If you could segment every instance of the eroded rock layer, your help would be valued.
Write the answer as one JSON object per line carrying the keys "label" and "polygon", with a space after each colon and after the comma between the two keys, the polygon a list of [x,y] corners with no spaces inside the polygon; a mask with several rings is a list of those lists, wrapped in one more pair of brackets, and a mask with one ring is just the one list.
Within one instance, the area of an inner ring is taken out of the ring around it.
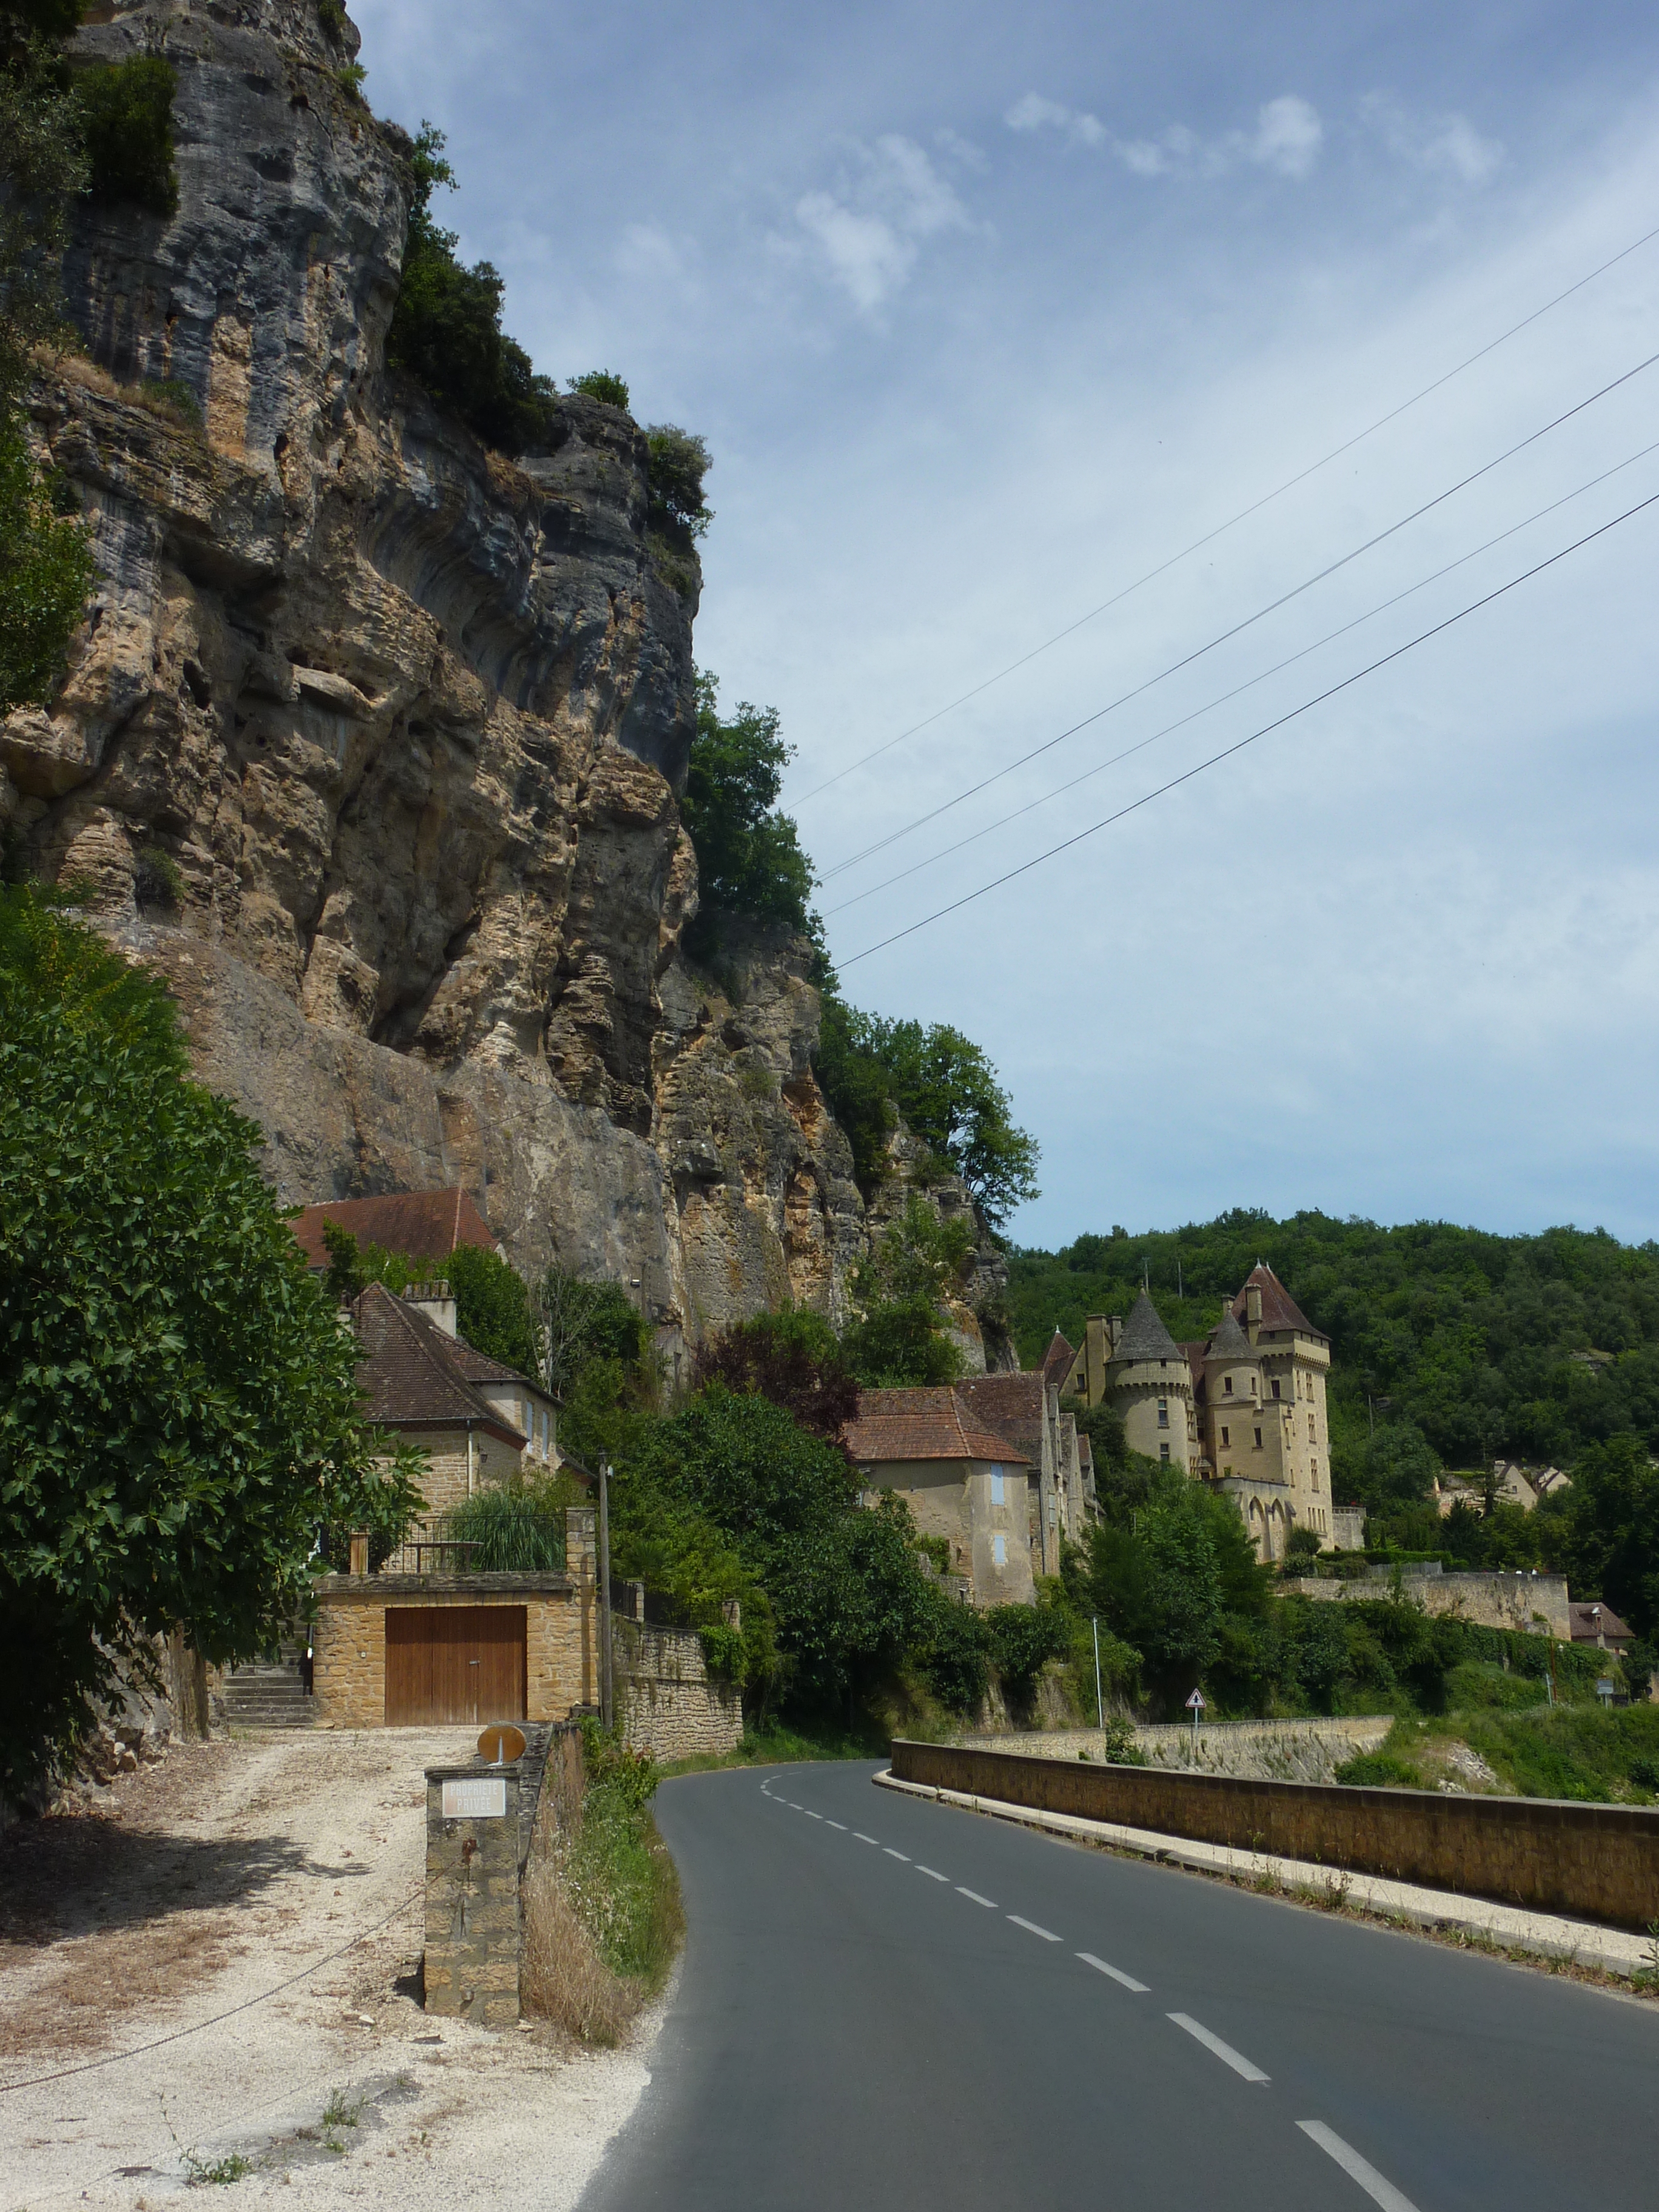
{"label": "eroded rock layer", "polygon": [[736,949],[718,988],[684,957],[680,933],[696,907],[696,861],[674,805],[692,730],[693,564],[659,569],[647,541],[644,438],[624,413],[579,397],[562,402],[546,450],[507,462],[384,369],[408,203],[407,144],[352,94],[313,0],[105,0],[81,38],[99,58],[158,51],[174,64],[180,206],[173,219],[88,204],[65,272],[69,309],[87,351],[44,365],[33,398],[37,435],[89,517],[101,580],[52,708],[15,714],[0,733],[0,818],[34,867],[90,882],[106,927],[167,974],[182,1004],[201,1074],[262,1125],[271,1178],[289,1202],[463,1181],[526,1271],[549,1261],[629,1280],[670,1338],[689,1339],[789,1296],[839,1318],[867,1230],[847,1148],[812,1077],[818,1010],[804,945],[756,938]]}

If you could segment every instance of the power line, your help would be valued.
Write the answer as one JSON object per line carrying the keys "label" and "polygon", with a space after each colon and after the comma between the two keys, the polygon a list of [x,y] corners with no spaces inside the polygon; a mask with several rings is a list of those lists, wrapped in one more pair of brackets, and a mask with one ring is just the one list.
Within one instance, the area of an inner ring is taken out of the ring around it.
{"label": "power line", "polygon": [[796,804],[803,805],[1006,678],[1240,523],[1256,514],[1420,403],[1659,235],[1656,226],[1382,416],[1261,497],[1131,582],[1095,608],[957,697],[813,787]]}
{"label": "power line", "polygon": [[825,919],[831,919],[943,860],[965,849],[1182,728],[1425,589],[1659,450],[1657,441],[1529,515],[1464,555],[1244,682],[1007,814],[827,909]]}
{"label": "power line", "polygon": [[986,896],[1198,776],[1439,635],[1658,502],[1658,491],[1631,508],[1358,671],[1142,796],[1039,854],[836,965],[843,970]]}
{"label": "power line", "polygon": [[873,856],[1127,704],[1284,607],[1506,462],[1659,362],[1657,351],[1477,469],[1265,605],[1069,727],[823,872],[824,882]]}

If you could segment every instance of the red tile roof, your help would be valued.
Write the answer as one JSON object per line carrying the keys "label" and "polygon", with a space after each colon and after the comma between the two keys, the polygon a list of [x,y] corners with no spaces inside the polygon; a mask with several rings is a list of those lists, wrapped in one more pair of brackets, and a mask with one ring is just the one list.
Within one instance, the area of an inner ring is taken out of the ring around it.
{"label": "red tile roof", "polygon": [[1268,1266],[1258,1264],[1232,1303],[1231,1312],[1242,1323],[1247,1313],[1246,1294],[1252,1285],[1261,1289],[1262,1310],[1260,1328],[1264,1332],[1296,1331],[1325,1343],[1328,1340],[1310,1322]]}
{"label": "red tile roof", "polygon": [[455,1428],[472,1425],[487,1427],[504,1441],[521,1448],[527,1440],[477,1392],[472,1382],[508,1377],[513,1374],[452,1337],[412,1305],[375,1282],[361,1292],[351,1310],[360,1346],[358,1382],[367,1396],[369,1419],[390,1428]]}
{"label": "red tile roof", "polygon": [[331,1223],[349,1231],[361,1241],[415,1259],[442,1261],[462,1243],[495,1251],[499,1243],[469,1192],[459,1187],[447,1190],[398,1193],[353,1200],[331,1201],[306,1207],[290,1224],[296,1239],[313,1268],[326,1268],[329,1257],[323,1239],[324,1224]]}
{"label": "red tile roof", "polygon": [[855,1462],[946,1460],[971,1460],[1028,1465],[1031,1461],[1010,1437],[985,1424],[970,1404],[959,1400],[957,1387],[939,1387],[860,1391],[858,1415],[844,1431],[844,1446]]}
{"label": "red tile roof", "polygon": [[1042,1464],[1042,1433],[1050,1382],[1042,1371],[1014,1371],[967,1377],[954,1386],[958,1397],[982,1423],[1005,1436],[1023,1452],[1030,1464]]}

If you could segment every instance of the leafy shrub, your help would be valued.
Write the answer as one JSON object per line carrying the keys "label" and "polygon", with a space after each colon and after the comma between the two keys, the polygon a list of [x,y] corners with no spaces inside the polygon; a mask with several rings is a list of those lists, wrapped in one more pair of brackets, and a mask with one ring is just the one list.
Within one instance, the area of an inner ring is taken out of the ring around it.
{"label": "leafy shrub", "polygon": [[930,1691],[949,1711],[963,1717],[974,1715],[982,1703],[988,1686],[990,1659],[987,1634],[981,1617],[969,1606],[953,1601],[939,1593],[920,1654],[921,1672]]}
{"label": "leafy shrub", "polygon": [[713,516],[703,498],[703,481],[712,462],[705,440],[673,424],[659,424],[647,428],[647,481],[651,525],[673,544],[687,552],[705,533]]}
{"label": "leafy shrub", "polygon": [[621,376],[606,370],[594,370],[567,380],[568,387],[572,392],[584,395],[627,412],[630,407],[630,395],[629,385]]}
{"label": "leafy shrub", "polygon": [[477,1246],[459,1245],[440,1267],[430,1268],[448,1279],[456,1301],[458,1334],[477,1350],[533,1380],[541,1368],[541,1345],[530,1292],[520,1274],[494,1251]]}
{"label": "leafy shrub", "polygon": [[1336,1768],[1334,1780],[1346,1785],[1384,1788],[1424,1788],[1423,1776],[1413,1765],[1389,1753],[1378,1752],[1358,1754]]}
{"label": "leafy shrub", "polygon": [[465,1559],[468,1572],[562,1572],[566,1565],[565,1508],[580,1500],[575,1484],[556,1478],[542,1482],[520,1481],[479,1489],[446,1515],[446,1534],[477,1546]]}
{"label": "leafy shrub", "polygon": [[432,195],[440,185],[453,189],[455,173],[443,155],[444,135],[427,123],[413,142],[409,158],[410,202],[401,285],[387,338],[387,363],[408,374],[486,442],[511,455],[549,440],[556,417],[557,401],[550,379],[535,374],[529,356],[501,328],[504,283],[494,265],[483,260],[467,269],[457,258],[458,234],[441,228],[431,214]]}
{"label": "leafy shrub", "polygon": [[717,1381],[733,1394],[753,1394],[784,1408],[802,1428],[834,1443],[857,1412],[858,1383],[848,1369],[832,1330],[823,1318],[805,1309],[792,1307],[744,1321],[699,1348],[693,1367],[693,1387],[701,1390]]}
{"label": "leafy shrub", "polygon": [[181,903],[184,890],[184,878],[176,860],[161,847],[152,844],[142,848],[137,856],[134,871],[134,894],[138,903],[175,908]]}
{"label": "leafy shrub", "polygon": [[17,422],[0,418],[0,714],[24,703],[46,704],[60,678],[69,644],[80,621],[95,574],[86,532],[77,519],[59,517],[53,510],[51,481],[35,468]]}
{"label": "leafy shrub", "polygon": [[1448,1674],[1444,1695],[1446,1706],[1449,1711],[1464,1711],[1484,1708],[1516,1710],[1547,1702],[1547,1693],[1543,1677],[1506,1672],[1498,1665],[1473,1661],[1458,1663]]}
{"label": "leafy shrub", "polygon": [[1659,1758],[1639,1754],[1630,1759],[1629,1779],[1638,1786],[1650,1792],[1659,1792]]}
{"label": "leafy shrub", "polygon": [[342,0],[316,0],[316,11],[319,21],[325,35],[337,45],[343,41],[347,27],[346,12]]}
{"label": "leafy shrub", "polygon": [[991,1608],[982,1616],[992,1661],[1006,1698],[1018,1705],[1029,1700],[1043,1667],[1065,1651],[1068,1639],[1066,1623],[1057,1610],[1046,1606],[1005,1605]]}
{"label": "leafy shrub", "polygon": [[200,404],[190,386],[179,379],[144,380],[138,387],[138,403],[148,410],[174,423],[176,427],[200,433],[205,426]]}
{"label": "leafy shrub", "polygon": [[368,72],[366,66],[356,60],[341,64],[333,73],[335,82],[343,94],[356,104],[366,104],[363,88],[366,82]]}
{"label": "leafy shrub", "polygon": [[1133,1723],[1122,1716],[1115,1716],[1108,1721],[1104,1732],[1103,1756],[1109,1764],[1144,1767],[1149,1764],[1147,1755],[1139,1746]]}
{"label": "leafy shrub", "polygon": [[785,769],[793,753],[780,735],[777,712],[741,702],[729,720],[719,714],[715,679],[703,671],[697,678],[696,722],[680,812],[698,860],[700,910],[687,935],[693,957],[706,959],[718,950],[721,915],[739,915],[813,936],[818,925],[808,908],[815,878],[793,819],[776,809]]}
{"label": "leafy shrub", "polygon": [[106,203],[131,202],[167,218],[177,212],[179,199],[172,108],[178,83],[173,66],[160,57],[142,54],[117,64],[95,64],[78,71],[75,82],[82,111],[92,194]]}

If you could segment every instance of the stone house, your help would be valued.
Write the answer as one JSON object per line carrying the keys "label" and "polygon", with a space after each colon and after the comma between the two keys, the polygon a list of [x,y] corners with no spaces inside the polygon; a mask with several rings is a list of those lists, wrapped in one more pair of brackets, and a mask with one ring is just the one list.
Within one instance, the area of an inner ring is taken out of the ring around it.
{"label": "stone house", "polygon": [[[1517,1462],[1499,1460],[1493,1462],[1494,1496],[1498,1500],[1516,1504],[1526,1514],[1534,1511],[1541,1498],[1571,1487],[1571,1477],[1553,1466],[1525,1466]],[[1437,1475],[1433,1490],[1441,1516],[1447,1516],[1456,1504],[1462,1503],[1479,1514],[1485,1512],[1485,1489],[1478,1476],[1453,1471]]]}
{"label": "stone house", "polygon": [[1575,1644],[1596,1648],[1622,1656],[1635,1638],[1630,1626],[1607,1606],[1601,1601],[1571,1601],[1569,1606],[1571,1640]]}
{"label": "stone house", "polygon": [[1086,1439],[1079,1438],[1074,1416],[1060,1411],[1059,1391],[1042,1370],[994,1373],[967,1377],[953,1386],[956,1393],[985,1423],[1023,1450],[1035,1472],[1039,1540],[1034,1552],[1034,1565],[1039,1573],[1059,1573],[1061,1540],[1077,1540],[1094,1508],[1093,1469]]}
{"label": "stone house", "polygon": [[921,1535],[944,1538],[949,1547],[949,1573],[965,1578],[969,1601],[981,1607],[1035,1601],[1035,1576],[1042,1571],[1044,1519],[1040,1468],[1009,1436],[987,1424],[958,1386],[862,1391],[856,1419],[848,1425],[842,1439],[869,1495],[891,1490],[908,1503]]}
{"label": "stone house", "polygon": [[[1130,1449],[1179,1468],[1234,1498],[1262,1560],[1283,1559],[1293,1527],[1313,1528],[1323,1550],[1334,1547],[1326,1395],[1330,1342],[1309,1322],[1268,1266],[1259,1264],[1204,1340],[1178,1345],[1143,1290],[1125,1322],[1115,1316],[1089,1316],[1082,1346],[1072,1352],[1061,1388],[1091,1407],[1109,1401],[1121,1408]],[[1044,1371],[1058,1373],[1069,1347],[1057,1331],[1044,1362]]]}
{"label": "stone house", "polygon": [[553,1401],[536,1382],[475,1350],[455,1333],[455,1308],[446,1283],[416,1286],[401,1297],[376,1282],[367,1286],[349,1309],[360,1347],[359,1376],[369,1419],[427,1455],[426,1502],[431,1513],[442,1513],[479,1489],[532,1468],[550,1472],[555,1466]]}

